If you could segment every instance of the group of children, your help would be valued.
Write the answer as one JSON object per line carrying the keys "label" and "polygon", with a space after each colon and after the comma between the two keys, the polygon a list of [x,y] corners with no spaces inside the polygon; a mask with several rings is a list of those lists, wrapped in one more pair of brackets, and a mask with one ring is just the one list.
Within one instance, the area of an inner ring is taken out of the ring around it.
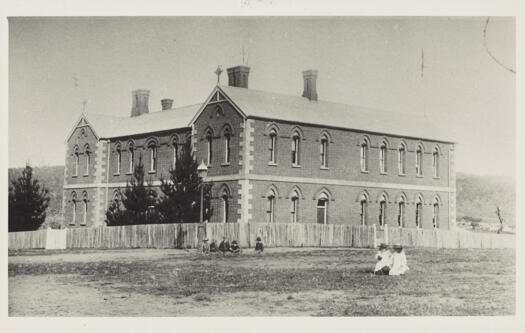
{"label": "group of children", "polygon": [[[222,240],[218,246],[214,239],[208,245],[208,238],[205,237],[202,242],[201,253],[204,254],[217,253],[224,254],[228,253],[239,254],[243,251],[236,240],[232,240],[231,245],[225,236]],[[255,250],[256,253],[263,253],[264,247],[261,238],[257,237],[256,239]]]}
{"label": "group of children", "polygon": [[387,245],[383,243],[379,244],[379,249],[376,255],[377,262],[374,271],[374,275],[402,275],[406,273],[409,269],[407,265],[407,261],[406,256],[401,245],[394,245],[393,248],[394,252],[393,253]]}

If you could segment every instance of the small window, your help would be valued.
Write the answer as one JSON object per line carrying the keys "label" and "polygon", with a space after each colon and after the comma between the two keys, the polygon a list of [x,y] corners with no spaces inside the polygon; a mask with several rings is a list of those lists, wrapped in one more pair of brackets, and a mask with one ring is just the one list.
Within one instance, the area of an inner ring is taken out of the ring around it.
{"label": "small window", "polygon": [[435,198],[433,204],[433,228],[439,228],[439,202],[437,198]]}
{"label": "small window", "polygon": [[229,164],[231,159],[231,134],[229,130],[227,128],[224,133],[225,154],[224,159],[224,163]]}
{"label": "small window", "polygon": [[129,168],[128,172],[131,173],[133,173],[134,169],[134,149],[133,145],[130,145],[128,149],[129,163]]}
{"label": "small window", "polygon": [[433,172],[435,178],[439,177],[439,151],[437,147],[434,149],[433,156]]}
{"label": "small window", "polygon": [[299,165],[299,157],[300,141],[300,137],[298,133],[294,133],[294,134],[292,138],[292,146],[291,155],[292,165]]}
{"label": "small window", "polygon": [[405,165],[406,153],[406,148],[404,144],[405,143],[402,143],[399,148],[398,153],[398,170],[399,174],[404,175],[406,171]]}
{"label": "small window", "polygon": [[328,222],[328,205],[329,199],[328,195],[324,192],[323,192],[318,196],[317,207],[317,223],[320,224],[327,224]]}
{"label": "small window", "polygon": [[321,138],[320,151],[320,156],[321,168],[328,168],[328,138],[325,136],[323,136],[322,140]]}
{"label": "small window", "polygon": [[148,148],[149,148],[150,162],[150,172],[155,172],[157,169],[157,148],[154,143],[151,143]]}
{"label": "small window", "polygon": [[360,200],[360,222],[362,226],[367,225],[367,211],[368,201],[366,197],[366,196],[363,195]]}
{"label": "small window", "polygon": [[381,145],[380,150],[380,172],[383,173],[387,173],[387,146],[385,142],[384,141]]}
{"label": "small window", "polygon": [[366,172],[368,171],[368,142],[365,140],[363,140],[362,144],[361,142],[360,153],[360,161],[361,171]]}
{"label": "small window", "polygon": [[418,176],[422,176],[423,174],[422,166],[423,162],[423,150],[421,146],[420,145],[417,147],[416,154],[416,173]]}
{"label": "small window", "polygon": [[398,227],[404,227],[404,223],[405,207],[405,202],[403,198],[401,198],[398,203],[398,212],[397,221]]}
{"label": "small window", "polygon": [[223,194],[222,199],[222,208],[223,212],[222,221],[224,223],[228,222],[229,218],[229,200],[227,195],[225,194]]}
{"label": "small window", "polygon": [[206,140],[207,158],[207,164],[209,167],[212,163],[213,153],[213,137],[211,132],[209,130],[206,135]]}
{"label": "small window", "polygon": [[267,203],[268,207],[267,212],[267,221],[268,223],[272,223],[276,221],[274,221],[275,199],[275,192],[272,190],[271,189],[267,196]]}
{"label": "small window", "polygon": [[382,227],[386,224],[386,211],[387,203],[385,198],[383,197],[380,202],[379,205],[379,226]]}
{"label": "small window", "polygon": [[418,200],[416,202],[416,210],[415,223],[417,228],[421,228],[422,226],[422,214],[423,204],[421,199],[419,197]]}
{"label": "small window", "polygon": [[77,199],[76,194],[77,193],[73,192],[71,198],[72,208],[72,216],[71,220],[69,224],[71,225],[75,225],[76,223],[76,213]]}
{"label": "small window", "polygon": [[74,156],[74,172],[73,176],[78,176],[79,166],[79,154],[78,147],[75,147]]}
{"label": "small window", "polygon": [[174,169],[176,168],[176,164],[178,157],[179,152],[178,151],[178,143],[176,139],[175,138],[172,142],[172,156],[173,154],[172,161],[172,169]]}
{"label": "small window", "polygon": [[299,195],[296,190],[294,192],[291,198],[291,222],[294,223],[298,222],[298,211],[299,199]]}
{"label": "small window", "polygon": [[122,160],[121,149],[119,145],[116,150],[116,174],[120,174],[121,170],[121,164]]}
{"label": "small window", "polygon": [[80,225],[87,225],[88,206],[88,204],[87,196],[86,195],[85,198],[83,200],[83,216],[82,221]]}
{"label": "small window", "polygon": [[276,148],[277,138],[277,134],[276,132],[272,130],[269,135],[269,162],[273,164],[277,163],[276,158]]}

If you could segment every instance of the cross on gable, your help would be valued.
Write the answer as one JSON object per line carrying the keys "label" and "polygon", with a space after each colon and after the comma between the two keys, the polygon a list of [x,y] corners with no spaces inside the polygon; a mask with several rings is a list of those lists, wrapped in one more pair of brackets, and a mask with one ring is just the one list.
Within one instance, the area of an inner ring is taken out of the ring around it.
{"label": "cross on gable", "polygon": [[223,71],[221,67],[219,66],[221,65],[219,65],[214,73],[217,75],[217,84],[221,83],[220,82],[220,75],[221,75]]}

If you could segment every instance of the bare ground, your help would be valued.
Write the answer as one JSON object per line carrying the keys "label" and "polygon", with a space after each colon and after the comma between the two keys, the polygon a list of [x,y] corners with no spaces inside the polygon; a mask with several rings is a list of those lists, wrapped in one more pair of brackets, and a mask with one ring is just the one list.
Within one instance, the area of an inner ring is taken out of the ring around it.
{"label": "bare ground", "polygon": [[248,249],[242,256],[200,256],[193,250],[141,250],[74,251],[29,251],[13,253],[9,258],[9,316],[302,316],[330,316],[483,315],[510,315],[515,313],[515,256],[513,250],[462,250],[406,249],[411,271],[404,277],[378,277],[371,274],[374,250],[340,249],[269,249],[264,255],[256,255]]}

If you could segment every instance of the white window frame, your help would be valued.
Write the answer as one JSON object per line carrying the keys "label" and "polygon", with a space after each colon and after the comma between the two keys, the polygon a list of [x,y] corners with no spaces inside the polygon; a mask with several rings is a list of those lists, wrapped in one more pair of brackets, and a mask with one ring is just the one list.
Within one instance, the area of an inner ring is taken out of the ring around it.
{"label": "white window frame", "polygon": [[416,150],[416,175],[421,177],[422,175],[423,177],[423,156],[424,152],[422,147],[419,144]]}
{"label": "white window frame", "polygon": [[361,171],[364,172],[368,172],[368,156],[369,144],[367,140],[363,140],[361,143],[360,148],[360,163]]}
{"label": "white window frame", "polygon": [[269,163],[271,164],[275,164],[277,163],[276,156],[277,138],[277,134],[275,131],[271,131],[269,135],[270,141],[269,143],[270,159]]}
{"label": "white window frame", "polygon": [[406,146],[403,144],[401,144],[398,150],[398,173],[401,175],[405,175],[406,173]]}
{"label": "white window frame", "polygon": [[150,168],[149,172],[156,172],[157,166],[157,148],[155,144],[151,144],[147,147],[150,151]]}
{"label": "white window frame", "polygon": [[320,151],[321,168],[325,168],[324,169],[328,168],[328,139],[325,135],[321,138]]}
{"label": "white window frame", "polygon": [[225,152],[224,159],[224,163],[226,164],[230,164],[231,162],[231,133],[228,131],[227,130],[224,134]]}
{"label": "white window frame", "polygon": [[295,166],[299,166],[300,164],[299,156],[300,152],[300,136],[298,133],[294,133],[294,135],[292,137],[292,165]]}
{"label": "white window frame", "polygon": [[380,147],[379,153],[380,155],[380,173],[387,173],[387,157],[388,149],[386,143],[383,142]]}

